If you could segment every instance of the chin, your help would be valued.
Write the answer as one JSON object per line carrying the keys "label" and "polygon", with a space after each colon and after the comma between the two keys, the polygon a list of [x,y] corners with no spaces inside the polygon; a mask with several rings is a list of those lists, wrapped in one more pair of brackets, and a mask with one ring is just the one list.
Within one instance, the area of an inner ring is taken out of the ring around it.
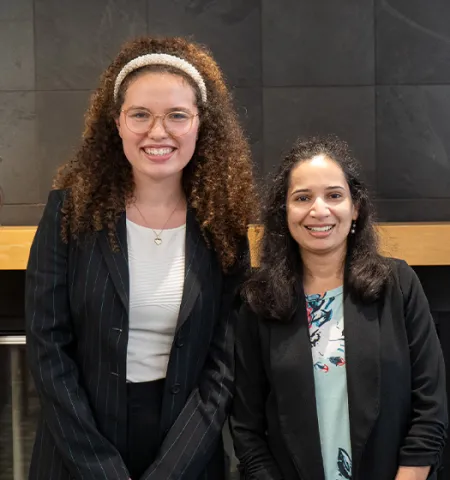
{"label": "chin", "polygon": [[336,249],[340,247],[339,246],[334,244],[335,243],[331,243],[321,242],[323,243],[315,242],[314,243],[308,242],[303,242],[299,244],[301,249],[308,251],[312,253],[327,253]]}
{"label": "chin", "polygon": [[325,254],[336,253],[334,252],[344,251],[345,253],[345,244],[341,244],[343,243],[338,244],[332,243],[334,244],[330,244],[321,246],[314,245],[316,246],[311,246],[310,251],[315,253],[324,255]]}
{"label": "chin", "polygon": [[182,172],[183,168],[178,168],[173,165],[153,165],[141,170],[141,173],[149,178],[156,180],[163,180],[166,178],[178,175]]}
{"label": "chin", "polygon": [[330,252],[334,250],[333,247],[326,246],[320,247],[315,246],[313,247],[309,246],[304,249],[312,253],[319,254],[325,254]]}

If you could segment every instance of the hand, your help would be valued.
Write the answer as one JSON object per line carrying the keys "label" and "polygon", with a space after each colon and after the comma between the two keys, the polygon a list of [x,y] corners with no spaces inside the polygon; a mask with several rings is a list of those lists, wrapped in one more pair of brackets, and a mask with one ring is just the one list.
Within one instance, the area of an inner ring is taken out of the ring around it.
{"label": "hand", "polygon": [[400,466],[398,470],[395,480],[426,480],[429,474],[430,468],[429,466],[412,467]]}

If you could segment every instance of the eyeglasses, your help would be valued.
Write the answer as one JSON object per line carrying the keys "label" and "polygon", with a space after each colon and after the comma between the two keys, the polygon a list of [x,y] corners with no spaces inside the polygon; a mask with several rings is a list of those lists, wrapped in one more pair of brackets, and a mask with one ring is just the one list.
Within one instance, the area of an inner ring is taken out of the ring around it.
{"label": "eyeglasses", "polygon": [[199,114],[194,114],[184,111],[172,111],[162,115],[155,115],[145,109],[133,107],[122,111],[125,117],[125,122],[129,130],[137,134],[143,134],[149,132],[154,126],[157,119],[161,117],[163,126],[167,133],[174,136],[181,136],[186,134],[191,130],[194,118]]}

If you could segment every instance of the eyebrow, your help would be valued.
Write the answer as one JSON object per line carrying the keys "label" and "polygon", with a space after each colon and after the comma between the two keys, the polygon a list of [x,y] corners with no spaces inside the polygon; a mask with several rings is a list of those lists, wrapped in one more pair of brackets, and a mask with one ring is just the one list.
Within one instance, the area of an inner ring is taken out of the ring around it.
{"label": "eyebrow", "polygon": [[[185,107],[177,106],[179,107],[172,107],[165,110],[166,112],[177,111],[183,111],[191,113],[191,111],[189,108]],[[142,106],[133,105],[129,107],[128,108],[127,110],[137,109],[138,110],[144,110],[150,113],[152,113],[150,109],[147,108]]]}
{"label": "eyebrow", "polygon": [[[297,189],[290,194],[292,195],[300,193],[307,193],[311,192],[311,189]],[[325,190],[346,190],[341,186],[328,186],[330,187],[326,187]]]}

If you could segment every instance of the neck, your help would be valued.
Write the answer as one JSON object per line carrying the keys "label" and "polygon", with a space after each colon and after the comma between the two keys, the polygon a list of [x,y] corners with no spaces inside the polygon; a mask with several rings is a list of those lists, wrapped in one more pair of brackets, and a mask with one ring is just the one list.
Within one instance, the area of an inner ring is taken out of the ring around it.
{"label": "neck", "polygon": [[149,178],[143,178],[135,175],[134,180],[135,184],[134,195],[137,204],[150,208],[155,208],[168,207],[172,206],[182,198],[185,196],[183,190],[180,176],[175,176],[160,180],[156,180]]}
{"label": "neck", "polygon": [[301,251],[301,256],[304,270],[303,275],[304,288],[306,293],[320,293],[337,287],[343,284],[344,278],[345,256],[345,245],[343,248],[326,254],[321,254],[305,251]]}

